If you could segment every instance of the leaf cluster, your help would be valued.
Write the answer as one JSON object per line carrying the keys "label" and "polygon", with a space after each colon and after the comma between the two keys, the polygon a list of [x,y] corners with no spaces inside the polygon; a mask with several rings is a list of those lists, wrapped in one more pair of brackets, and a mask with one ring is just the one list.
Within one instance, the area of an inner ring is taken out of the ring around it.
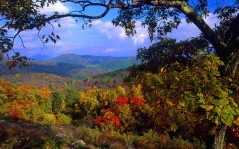
{"label": "leaf cluster", "polygon": [[191,61],[189,59],[194,57],[194,55],[199,53],[199,50],[203,50],[207,53],[211,53],[213,52],[213,48],[209,45],[209,43],[203,36],[199,36],[199,37],[192,38],[184,41],[177,42],[176,39],[167,38],[163,38],[160,42],[155,43],[148,48],[139,48],[137,52],[137,59],[141,61],[141,64],[130,67],[130,74],[128,78],[126,78],[126,81],[134,80],[134,78],[138,76],[142,71],[145,72],[150,72],[154,73],[158,72],[161,68],[167,65],[169,66],[174,63],[176,62],[180,62],[182,64],[186,66],[192,65]]}
{"label": "leaf cluster", "polygon": [[[145,96],[152,102],[159,102],[159,111],[166,110],[162,113],[168,113],[172,117],[171,120],[179,121],[180,126],[185,122],[193,121],[193,117],[189,116],[193,113],[197,113],[200,115],[200,119],[207,119],[213,122],[217,125],[222,123],[231,126],[234,122],[234,120],[239,114],[237,101],[234,100],[232,92],[231,87],[224,83],[224,79],[220,77],[220,74],[218,70],[218,67],[223,64],[215,55],[210,54],[208,55],[199,53],[190,59],[192,65],[185,65],[177,61],[168,66],[162,67],[159,72],[155,73],[143,73],[137,78],[137,82],[143,86],[142,90]],[[171,113],[169,109],[172,109]],[[175,115],[175,119],[173,118]],[[182,118],[180,121],[180,117]]]}

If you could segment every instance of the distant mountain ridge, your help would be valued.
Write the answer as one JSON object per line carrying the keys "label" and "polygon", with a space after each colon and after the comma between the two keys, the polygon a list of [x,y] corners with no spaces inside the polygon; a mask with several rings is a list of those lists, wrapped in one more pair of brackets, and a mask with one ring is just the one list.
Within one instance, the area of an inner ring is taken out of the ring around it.
{"label": "distant mountain ridge", "polygon": [[[51,58],[47,60],[37,61],[38,60],[29,61],[30,67],[22,68],[17,66],[17,67],[10,69],[8,69],[6,65],[6,61],[4,61],[0,62],[0,76],[6,75],[21,74],[41,73],[45,73],[52,74],[64,77],[68,77],[76,79],[84,79],[92,76],[96,76],[102,74],[108,73],[116,70],[125,69],[134,64],[138,63],[138,62],[135,57],[117,57],[103,56],[81,55],[69,54],[65,54],[54,58]],[[39,58],[44,55],[42,55],[37,58]]]}
{"label": "distant mountain ridge", "polygon": [[134,64],[140,63],[136,60],[136,57],[120,57],[106,56],[102,56],[84,55],[68,54],[64,54],[48,60],[46,60],[50,62],[65,63],[70,64],[81,65],[87,67],[93,67],[97,68],[108,69],[112,71],[122,69],[124,69]]}

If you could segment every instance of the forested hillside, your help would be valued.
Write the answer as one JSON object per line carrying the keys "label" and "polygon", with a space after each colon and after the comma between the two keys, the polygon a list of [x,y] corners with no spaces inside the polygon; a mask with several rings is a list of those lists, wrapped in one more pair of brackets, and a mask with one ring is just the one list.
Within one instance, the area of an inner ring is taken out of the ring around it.
{"label": "forested hillside", "polygon": [[124,57],[119,58],[115,57],[91,56],[82,56],[70,54],[66,54],[68,55],[62,55],[52,59],[45,61],[29,61],[28,63],[28,67],[19,67],[19,66],[9,69],[6,64],[7,61],[4,61],[0,62],[0,76],[8,75],[23,74],[43,73],[54,74],[62,77],[66,77],[76,79],[84,79],[88,78],[92,76],[96,76],[117,70],[122,69],[128,68],[128,67],[138,63],[135,57],[123,58]]}
{"label": "forested hillside", "polygon": [[[98,148],[125,148],[129,147],[138,148],[187,148],[206,148],[212,145],[213,139],[212,135],[216,132],[214,124],[220,121],[230,124],[227,135],[226,133],[227,141],[224,147],[238,147],[239,123],[239,117],[237,117],[238,107],[238,101],[231,100],[232,97],[238,97],[238,91],[229,96],[231,88],[227,88],[218,75],[218,66],[222,65],[221,61],[214,55],[199,54],[191,59],[191,65],[185,65],[180,62],[174,62],[168,67],[163,67],[159,73],[147,73],[141,72],[141,75],[136,78],[137,83],[131,82],[114,87],[110,86],[113,76],[124,76],[125,71],[119,71],[83,81],[86,87],[82,87],[80,82],[58,76],[45,74],[31,75],[16,75],[11,77],[25,79],[33,79],[32,85],[28,85],[24,83],[11,83],[4,81],[0,81],[0,117],[1,147],[14,146],[18,148],[25,148],[44,147],[52,144],[55,148]],[[213,101],[219,97],[223,98],[222,102],[218,103]],[[237,81],[230,87],[236,87],[239,82]],[[43,83],[40,85],[36,85],[38,81]],[[101,81],[94,84],[90,84],[95,81]],[[230,119],[235,116],[235,120]],[[43,84],[48,82],[52,84]]]}
{"label": "forested hillside", "polygon": [[64,54],[54,58],[47,60],[51,62],[63,63],[81,65],[87,67],[89,67],[105,69],[112,71],[126,68],[133,65],[133,64],[137,64],[140,62],[138,61],[137,61],[135,57],[119,57],[101,56],[83,55],[68,54]]}
{"label": "forested hillside", "polygon": [[[19,73],[6,75],[1,75],[0,80],[11,82],[20,85],[29,85],[39,87],[47,87],[51,86],[62,87],[66,85],[73,87],[81,88],[87,90],[96,87],[104,89],[108,88],[114,88],[120,85],[123,85],[124,80],[127,76],[129,73],[127,69],[123,70],[121,70],[115,71],[97,76],[92,77],[88,77],[90,76],[89,72],[85,72],[84,75],[87,75],[82,78],[87,78],[82,80],[59,76],[57,75],[46,73],[22,73],[24,74]],[[78,74],[73,74],[76,75]],[[82,73],[81,76],[83,75]]]}

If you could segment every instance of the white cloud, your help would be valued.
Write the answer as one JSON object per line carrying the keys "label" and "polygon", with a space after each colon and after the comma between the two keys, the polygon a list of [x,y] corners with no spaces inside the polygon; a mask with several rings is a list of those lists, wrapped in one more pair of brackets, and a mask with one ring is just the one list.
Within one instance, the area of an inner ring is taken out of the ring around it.
{"label": "white cloud", "polygon": [[[198,36],[201,32],[195,24],[191,23],[187,23],[185,18],[184,18],[180,20],[182,21],[180,22],[182,22],[177,29],[172,32],[168,34],[168,37],[175,38],[178,40],[182,40],[189,39],[189,38]],[[210,13],[209,16],[203,18],[205,21],[209,26],[209,27],[214,28],[217,23],[219,22],[216,16],[215,15]]]}
{"label": "white cloud", "polygon": [[119,38],[122,40],[124,40],[128,38],[128,37],[125,33],[124,29],[122,27],[121,30],[119,34]]}
{"label": "white cloud", "polygon": [[[133,55],[136,53],[136,49],[140,47],[149,45],[149,38],[147,30],[148,29],[141,26],[141,21],[136,21],[136,32],[138,33],[131,37],[128,37],[125,33],[124,29],[120,27],[115,27],[110,21],[106,21],[98,20],[92,22],[93,27],[82,30],[81,26],[82,22],[76,23],[73,18],[64,18],[58,21],[62,27],[55,27],[54,30],[61,38],[56,44],[49,42],[46,46],[46,50],[42,50],[42,45],[41,41],[37,37],[37,31],[35,30],[28,31],[21,33],[24,42],[26,43],[25,46],[30,49],[35,51],[35,53],[28,53],[32,55],[38,52],[43,53],[47,55],[57,55],[65,53],[89,54],[96,55],[107,55],[122,56]],[[199,35],[201,31],[193,24],[187,24],[185,19],[182,19],[182,23],[178,29],[169,34],[169,37],[173,38],[177,38],[178,40],[182,40]],[[212,28],[217,21],[215,16],[210,14],[208,18],[204,19]],[[49,25],[41,31],[41,35],[53,32],[52,31],[52,27]],[[19,47],[15,47],[20,49],[20,43],[19,39],[16,43]],[[57,23],[53,22],[54,26],[57,26]],[[23,49],[23,51],[28,51]]]}
{"label": "white cloud", "polygon": [[103,51],[105,53],[109,53],[114,52],[119,50],[112,48],[108,48]]}
{"label": "white cloud", "polygon": [[216,26],[214,25],[219,23],[217,16],[216,18],[216,15],[215,15],[211,13],[210,12],[209,16],[208,16],[205,18],[204,19],[207,24],[212,28],[213,28]]}
{"label": "white cloud", "polygon": [[101,21],[102,20],[92,21],[93,28],[94,28],[96,32],[99,32],[103,34],[109,39],[121,39],[119,40],[123,41],[127,39],[131,39],[129,40],[133,41],[134,45],[143,44],[148,38],[148,34],[146,29],[141,26],[141,22],[139,21],[136,22],[136,32],[137,32],[133,37],[129,37],[125,34],[125,30],[124,29],[120,27],[116,27],[110,22],[109,21],[105,22]]}
{"label": "white cloud", "polygon": [[134,41],[134,45],[141,44],[143,44],[145,41],[147,37],[147,35],[143,33],[139,34],[138,34],[132,37]]}
{"label": "white cloud", "polygon": [[108,39],[111,39],[117,37],[117,36],[120,37],[121,32],[120,28],[116,27],[110,22],[109,21],[105,22],[104,22],[100,20],[97,20],[92,22],[93,27],[91,28],[95,29],[96,32],[98,32],[102,33],[107,36]]}
{"label": "white cloud", "polygon": [[144,44],[147,39],[149,39],[148,33],[146,28],[145,28],[141,26],[141,22],[139,21],[137,21],[136,24],[136,30],[137,34],[136,34],[132,37],[134,44],[135,45],[140,44]]}
{"label": "white cloud", "polygon": [[189,24],[185,21],[187,20],[183,18],[182,20],[181,18],[181,22],[182,22],[177,29],[173,30],[172,32],[167,35],[168,37],[172,38],[176,38],[178,40],[184,40],[188,39],[192,37],[198,36],[200,34],[200,30],[192,23],[189,23]]}
{"label": "white cloud", "polygon": [[114,39],[112,38],[116,39],[116,38],[121,40],[122,41],[126,39],[127,39],[128,36],[126,35],[124,30],[123,28],[114,26],[110,21],[108,21],[104,22],[100,20],[97,20],[92,22],[93,27],[91,28],[93,28],[95,32],[99,32],[103,34],[109,39]]}
{"label": "white cloud", "polygon": [[64,5],[63,3],[59,2],[55,3],[54,5],[52,4],[50,4],[47,8],[47,6],[41,9],[40,10],[41,13],[46,14],[52,14],[54,12],[64,13],[68,13],[69,12],[69,8]]}
{"label": "white cloud", "polygon": [[[77,28],[82,29],[80,25],[78,24],[77,23],[73,18],[67,17],[68,18],[63,18],[61,19],[57,22],[52,22],[52,23],[55,28],[56,29],[61,31],[64,30],[69,30],[75,28]],[[58,27],[58,23],[59,23],[61,27]]]}

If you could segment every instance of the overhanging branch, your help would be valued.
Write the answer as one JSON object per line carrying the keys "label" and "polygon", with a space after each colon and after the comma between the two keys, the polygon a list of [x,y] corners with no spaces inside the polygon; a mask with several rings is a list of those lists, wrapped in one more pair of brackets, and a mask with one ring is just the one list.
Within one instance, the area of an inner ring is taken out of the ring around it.
{"label": "overhanging branch", "polygon": [[181,6],[178,7],[179,10],[186,15],[186,17],[196,25],[200,30],[206,38],[207,39],[209,40],[216,50],[216,54],[217,53],[219,57],[222,57],[226,55],[223,55],[229,51],[225,51],[225,50],[227,46],[216,34],[203,19],[202,16],[197,13],[185,2],[183,2]]}

